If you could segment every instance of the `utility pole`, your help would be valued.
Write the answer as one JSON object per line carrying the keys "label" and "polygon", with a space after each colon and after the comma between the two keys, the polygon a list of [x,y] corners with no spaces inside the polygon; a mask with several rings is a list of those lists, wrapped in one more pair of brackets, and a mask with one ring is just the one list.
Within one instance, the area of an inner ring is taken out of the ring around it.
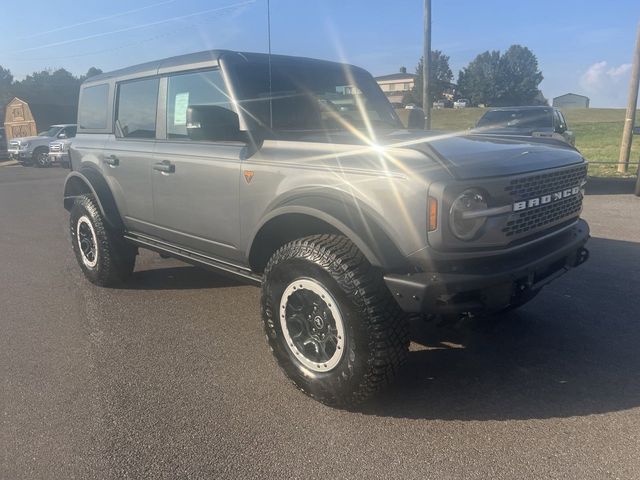
{"label": "utility pole", "polygon": [[622,139],[619,157],[618,172],[624,173],[628,171],[630,153],[632,141],[633,130],[637,105],[639,84],[640,80],[640,21],[638,25],[636,43],[633,58],[633,62],[626,113]]}
{"label": "utility pole", "polygon": [[424,26],[423,53],[423,82],[422,89],[423,107],[425,118],[425,129],[430,130],[431,128],[431,115],[430,86],[431,54],[431,0],[424,0],[424,16],[423,20]]}

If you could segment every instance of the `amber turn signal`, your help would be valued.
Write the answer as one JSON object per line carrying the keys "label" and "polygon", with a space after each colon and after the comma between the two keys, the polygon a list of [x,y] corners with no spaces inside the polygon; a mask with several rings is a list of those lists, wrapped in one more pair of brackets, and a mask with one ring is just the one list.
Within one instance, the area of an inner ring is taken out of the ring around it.
{"label": "amber turn signal", "polygon": [[437,228],[438,206],[437,200],[432,197],[428,197],[428,231],[435,231]]}

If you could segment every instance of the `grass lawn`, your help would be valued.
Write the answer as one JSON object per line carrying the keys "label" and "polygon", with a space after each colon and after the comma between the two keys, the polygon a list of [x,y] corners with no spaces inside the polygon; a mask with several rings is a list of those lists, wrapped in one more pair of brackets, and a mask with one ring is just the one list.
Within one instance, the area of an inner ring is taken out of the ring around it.
{"label": "grass lawn", "polygon": [[[593,176],[635,176],[637,165],[630,165],[628,175],[620,175],[615,164],[618,160],[619,151],[625,113],[625,109],[569,109],[563,111],[569,125],[576,135],[576,146],[586,158],[590,161],[589,174]],[[433,116],[432,125],[434,129],[449,130],[465,130],[474,126],[476,122],[487,109],[481,108],[469,108],[465,109],[445,109],[433,110]],[[640,159],[640,136],[635,135],[630,162],[637,163]],[[608,162],[603,164],[594,162]],[[640,118],[640,110],[637,117]]]}

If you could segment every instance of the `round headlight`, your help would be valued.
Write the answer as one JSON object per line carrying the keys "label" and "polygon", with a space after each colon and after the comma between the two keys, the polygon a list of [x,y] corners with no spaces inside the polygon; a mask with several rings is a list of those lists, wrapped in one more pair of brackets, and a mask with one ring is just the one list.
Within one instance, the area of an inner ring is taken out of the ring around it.
{"label": "round headlight", "polygon": [[487,203],[482,193],[476,190],[471,189],[465,191],[453,201],[450,211],[450,228],[453,234],[461,240],[466,241],[474,239],[479,231],[485,223],[487,217],[480,213],[487,209]]}

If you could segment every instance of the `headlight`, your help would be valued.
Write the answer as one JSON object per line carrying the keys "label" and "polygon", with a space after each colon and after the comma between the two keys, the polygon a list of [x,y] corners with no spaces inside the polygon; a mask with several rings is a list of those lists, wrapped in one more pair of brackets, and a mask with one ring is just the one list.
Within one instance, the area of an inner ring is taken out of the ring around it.
{"label": "headlight", "polygon": [[487,216],[482,213],[487,210],[487,203],[482,193],[474,189],[470,189],[465,191],[455,199],[450,210],[450,228],[453,234],[461,240],[467,241],[474,239],[486,221]]}

